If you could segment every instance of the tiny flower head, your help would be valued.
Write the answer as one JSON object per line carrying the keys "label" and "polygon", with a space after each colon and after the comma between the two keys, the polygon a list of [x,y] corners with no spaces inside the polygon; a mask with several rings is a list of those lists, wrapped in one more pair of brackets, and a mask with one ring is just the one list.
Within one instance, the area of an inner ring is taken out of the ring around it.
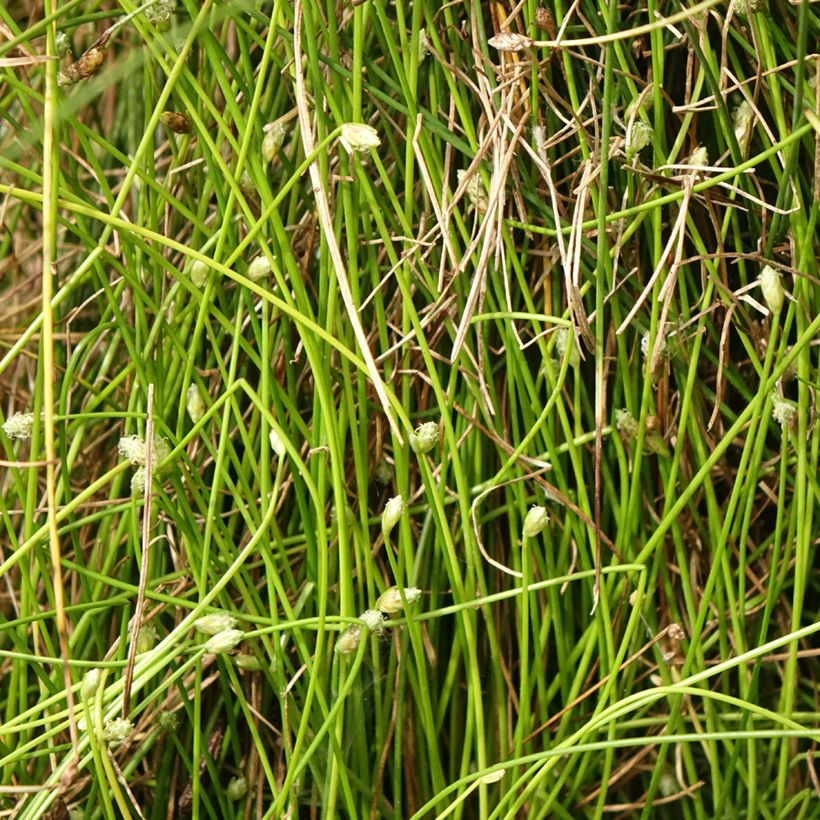
{"label": "tiny flower head", "polygon": [[758,278],[758,282],[761,288],[765,302],[770,311],[776,315],[781,312],[785,299],[785,290],[781,283],[781,276],[779,272],[767,264],[762,270]]}
{"label": "tiny flower head", "polygon": [[549,516],[546,510],[543,506],[533,505],[528,512],[523,523],[523,536],[526,538],[533,538],[540,534],[545,528],[549,521]]}
{"label": "tiny flower head", "polygon": [[377,131],[372,127],[368,125],[359,123],[345,123],[341,127],[340,141],[345,149],[349,154],[355,152],[365,152],[379,147],[381,141]]}
{"label": "tiny flower head", "polygon": [[241,776],[231,778],[226,788],[226,796],[232,801],[237,801],[243,798],[247,792],[247,782],[245,778]]}
{"label": "tiny flower head", "polygon": [[226,629],[213,635],[205,644],[205,653],[215,655],[231,652],[237,646],[244,636],[244,631],[237,629]]}
{"label": "tiny flower head", "polygon": [[654,133],[653,129],[646,123],[642,120],[637,120],[633,124],[628,134],[626,144],[626,150],[627,158],[630,159],[651,143]]}
{"label": "tiny flower head", "polygon": [[26,439],[30,438],[34,421],[34,414],[30,413],[16,412],[3,423],[2,427],[6,435],[11,439]]}
{"label": "tiny flower head", "polygon": [[385,506],[382,517],[382,532],[386,538],[401,518],[405,510],[406,506],[403,499],[400,495],[389,499]]}
{"label": "tiny flower head", "polygon": [[361,639],[361,635],[363,627],[357,623],[345,629],[337,641],[334,648],[337,653],[343,655],[348,655],[355,651],[358,647]]}
{"label": "tiny flower head", "polygon": [[275,429],[271,429],[269,436],[269,441],[271,448],[279,459],[284,457],[286,453],[286,447],[284,442]]}
{"label": "tiny flower head", "polygon": [[[135,466],[145,466],[147,455],[147,448],[143,438],[136,435],[122,437],[119,442],[118,447],[119,454],[128,460]],[[154,436],[152,458],[155,467],[169,455],[170,448],[165,438]]]}
{"label": "tiny flower head", "polygon": [[234,629],[237,624],[237,620],[233,616],[226,612],[217,612],[198,618],[194,623],[195,629],[200,632],[212,636],[224,631]]}
{"label": "tiny flower head", "polygon": [[465,192],[469,201],[478,213],[482,214],[486,213],[489,207],[489,200],[488,195],[480,176],[477,172],[474,172],[467,178],[467,171],[462,169],[457,171],[457,176],[459,187],[467,179],[466,184]]}
{"label": "tiny flower head", "polygon": [[439,427],[437,423],[432,421],[421,424],[417,427],[414,432],[409,435],[410,446],[416,454],[423,454],[428,452],[437,444],[439,437]]}
{"label": "tiny flower head", "polygon": [[252,260],[248,267],[247,274],[248,278],[255,282],[259,282],[269,275],[271,271],[271,264],[267,257],[263,255],[259,255]]}
{"label": "tiny flower head", "polygon": [[385,617],[383,613],[378,609],[369,609],[362,613],[359,617],[364,623],[367,629],[371,632],[379,636],[383,634]]}
{"label": "tiny flower head", "polygon": [[124,743],[133,729],[133,725],[130,720],[123,718],[116,718],[106,722],[103,733],[103,736],[110,746],[115,747]]}
{"label": "tiny flower head", "polygon": [[262,670],[262,664],[255,656],[248,654],[239,654],[234,657],[234,662],[241,670],[251,672],[257,672]]}
{"label": "tiny flower head", "polygon": [[189,270],[189,277],[191,281],[197,288],[201,288],[205,286],[207,282],[209,268],[205,263],[200,260],[194,260],[191,264]]}
{"label": "tiny flower head", "polygon": [[145,491],[147,473],[145,467],[138,467],[133,473],[130,484],[132,495],[139,496],[143,495]]}
{"label": "tiny flower head", "polygon": [[[376,609],[386,614],[392,614],[400,611],[403,605],[402,600],[402,591],[397,585],[389,588],[380,596],[375,605]],[[415,587],[403,588],[404,600],[409,607],[413,604],[421,597],[421,590]]]}
{"label": "tiny flower head", "polygon": [[266,164],[270,163],[276,155],[283,144],[286,136],[286,131],[285,124],[281,122],[275,122],[266,126],[261,149],[262,157]]}
{"label": "tiny flower head", "polygon": [[101,673],[99,669],[91,669],[84,675],[80,690],[80,697],[83,702],[91,701],[95,697],[101,678]]}
{"label": "tiny flower head", "polygon": [[754,113],[752,107],[746,99],[743,99],[733,113],[733,123],[735,136],[737,141],[741,147],[745,144],[747,138],[751,130]]}
{"label": "tiny flower head", "polygon": [[148,623],[142,625],[137,633],[136,642],[136,651],[138,655],[151,650],[155,645],[157,637],[157,631],[153,624]]}
{"label": "tiny flower head", "polygon": [[569,346],[569,363],[570,367],[577,368],[580,364],[580,354],[575,339],[574,333],[571,334],[569,327],[559,327],[556,332],[556,337],[555,344],[557,352],[562,360],[566,354],[567,349]]}
{"label": "tiny flower head", "polygon": [[771,394],[772,404],[772,417],[784,430],[789,428],[793,425],[797,415],[797,406],[792,402],[782,397],[776,391]]}
{"label": "tiny flower head", "polygon": [[197,385],[192,383],[189,386],[186,392],[186,409],[190,417],[194,423],[198,422],[204,414],[205,410],[205,404]]}
{"label": "tiny flower head", "polygon": [[638,433],[638,423],[630,411],[624,408],[620,408],[615,410],[614,417],[615,425],[618,430],[624,434],[627,438],[632,439],[636,438]]}
{"label": "tiny flower head", "polygon": [[501,52],[516,52],[521,51],[531,46],[533,41],[528,36],[513,32],[500,32],[487,41],[488,45]]}
{"label": "tiny flower head", "polygon": [[175,10],[176,6],[175,0],[155,0],[146,8],[144,13],[146,18],[151,22],[159,27],[164,31],[167,26],[167,24]]}
{"label": "tiny flower head", "polygon": [[691,155],[688,160],[688,164],[694,166],[706,166],[708,163],[708,151],[706,147],[702,146],[699,146]]}

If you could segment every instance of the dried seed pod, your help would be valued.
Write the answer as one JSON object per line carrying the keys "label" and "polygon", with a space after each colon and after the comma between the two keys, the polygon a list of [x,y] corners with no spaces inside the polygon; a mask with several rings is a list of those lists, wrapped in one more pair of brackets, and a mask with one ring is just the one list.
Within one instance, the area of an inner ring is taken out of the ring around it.
{"label": "dried seed pod", "polygon": [[97,47],[92,47],[87,51],[76,61],[58,73],[58,85],[62,88],[69,87],[95,74],[100,68],[104,61],[104,50]]}
{"label": "dried seed pod", "polygon": [[175,133],[186,134],[191,131],[191,121],[189,116],[185,113],[172,111],[165,111],[160,114],[159,120]]}
{"label": "dried seed pod", "polygon": [[502,52],[516,52],[521,51],[531,46],[533,41],[529,36],[511,32],[500,32],[488,40],[489,45]]}

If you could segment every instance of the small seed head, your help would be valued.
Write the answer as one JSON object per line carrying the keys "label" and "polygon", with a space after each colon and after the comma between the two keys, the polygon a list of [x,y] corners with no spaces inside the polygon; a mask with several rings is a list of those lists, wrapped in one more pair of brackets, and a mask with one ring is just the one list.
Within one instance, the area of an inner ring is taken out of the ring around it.
{"label": "small seed head", "polygon": [[253,672],[261,671],[262,665],[260,661],[254,655],[246,654],[239,654],[234,657],[234,661],[238,667],[244,671]]}
{"label": "small seed head", "polygon": [[121,717],[108,721],[105,725],[103,735],[109,746],[115,747],[124,744],[133,729],[133,725],[130,720]]}
{"label": "small seed head", "polygon": [[137,654],[148,652],[154,647],[157,637],[157,631],[153,624],[143,624],[139,629],[136,640],[136,650]]}
{"label": "small seed head", "polygon": [[438,423],[430,421],[419,425],[414,432],[409,435],[410,446],[416,454],[423,454],[429,452],[437,443],[439,439],[439,427]]}
{"label": "small seed head", "polygon": [[772,404],[772,417],[785,430],[792,427],[797,416],[797,406],[792,402],[782,397],[776,391],[771,394]]}
{"label": "small seed head", "polygon": [[651,126],[650,126],[642,120],[636,120],[632,126],[627,137],[626,148],[627,159],[630,159],[651,143],[653,138],[654,132]]}
{"label": "small seed head", "polygon": [[386,538],[400,520],[406,508],[403,498],[399,495],[389,499],[385,506],[382,517],[382,532]]}
{"label": "small seed head", "polygon": [[[489,207],[489,198],[480,176],[477,172],[473,172],[467,180],[466,184],[465,193],[473,208],[480,214],[486,213]],[[457,178],[460,187],[467,174],[466,170],[462,169],[457,171]]]}
{"label": "small seed head", "polygon": [[186,409],[191,419],[194,423],[198,422],[204,414],[205,410],[205,404],[197,385],[192,383],[189,386],[186,392]]}
{"label": "small seed head", "polygon": [[213,636],[227,630],[233,630],[237,624],[237,620],[230,614],[226,612],[217,612],[198,618],[194,623],[195,629],[201,633]]}
{"label": "small seed head", "polygon": [[227,797],[232,801],[237,801],[243,798],[247,792],[247,782],[245,778],[241,776],[231,778],[227,786],[226,791]]}
{"label": "small seed head", "polygon": [[377,131],[372,127],[368,125],[359,123],[345,123],[341,128],[340,141],[347,152],[351,154],[354,152],[365,152],[379,147],[381,141]]}
{"label": "small seed head", "polygon": [[770,311],[775,315],[781,312],[785,299],[785,291],[781,282],[781,274],[771,266],[766,265],[762,270],[758,278],[758,282],[761,288],[765,302]]}
{"label": "small seed head", "polygon": [[526,538],[533,538],[539,535],[546,527],[549,522],[549,516],[546,510],[543,506],[535,505],[528,511],[523,524],[523,536]]}
{"label": "small seed head", "polygon": [[231,652],[244,637],[244,632],[239,629],[224,629],[211,637],[205,644],[205,653],[215,655]]}
{"label": "small seed head", "polygon": [[[401,610],[403,605],[401,591],[397,585],[389,588],[380,596],[375,605],[376,609],[386,614],[392,614]],[[413,605],[420,598],[422,593],[420,589],[413,587],[403,589],[404,595],[404,600],[408,606]]]}
{"label": "small seed head", "polygon": [[575,339],[574,332],[571,335],[569,327],[559,327],[556,332],[555,347],[562,361],[568,346],[570,347],[569,358],[570,367],[575,368],[580,367],[580,354]]}
{"label": "small seed head", "polygon": [[487,41],[490,46],[501,52],[519,52],[531,46],[533,41],[530,37],[513,32],[500,32]]}
{"label": "small seed head", "polygon": [[101,673],[99,669],[90,669],[84,676],[82,682],[80,692],[80,697],[83,702],[88,702],[94,699],[101,679]]}
{"label": "small seed head", "polygon": [[286,447],[284,442],[277,432],[273,429],[271,429],[269,435],[269,440],[271,448],[279,459],[283,458],[286,454]]}
{"label": "small seed head", "polygon": [[195,260],[191,265],[189,271],[189,276],[192,283],[198,288],[203,288],[207,282],[209,269],[207,265],[200,260]]}
{"label": "small seed head", "polygon": [[271,271],[271,264],[267,257],[263,255],[259,255],[253,259],[248,267],[247,274],[248,278],[255,282],[259,282],[268,276]]}
{"label": "small seed head", "polygon": [[370,609],[363,612],[359,617],[365,624],[369,631],[379,636],[383,634],[385,617],[383,613],[377,609]]}
{"label": "small seed head", "polygon": [[262,143],[261,151],[263,159],[266,164],[270,163],[278,153],[285,140],[287,131],[284,123],[280,122],[274,122],[265,127],[265,131]]}
{"label": "small seed head", "polygon": [[2,426],[4,433],[11,439],[27,439],[31,437],[34,420],[34,413],[29,413],[17,412],[8,418]]}
{"label": "small seed head", "polygon": [[615,425],[618,430],[626,435],[628,439],[633,439],[637,437],[638,429],[638,423],[630,411],[624,408],[620,408],[616,410],[614,415]]}
{"label": "small seed head", "polygon": [[334,648],[337,653],[343,655],[348,655],[355,651],[358,647],[361,639],[361,635],[363,627],[357,623],[346,628],[337,641]]}

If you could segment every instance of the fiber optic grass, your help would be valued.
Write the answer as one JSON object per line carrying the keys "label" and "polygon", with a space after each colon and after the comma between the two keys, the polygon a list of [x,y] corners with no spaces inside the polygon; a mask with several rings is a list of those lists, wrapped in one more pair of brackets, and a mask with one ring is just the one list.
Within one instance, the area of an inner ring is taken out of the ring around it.
{"label": "fiber optic grass", "polygon": [[815,818],[820,800],[813,753],[820,738],[817,541],[820,359],[818,6],[807,0],[692,4],[391,2],[119,3],[12,0],[0,8],[1,477],[0,482],[0,811],[17,817],[400,818]]}

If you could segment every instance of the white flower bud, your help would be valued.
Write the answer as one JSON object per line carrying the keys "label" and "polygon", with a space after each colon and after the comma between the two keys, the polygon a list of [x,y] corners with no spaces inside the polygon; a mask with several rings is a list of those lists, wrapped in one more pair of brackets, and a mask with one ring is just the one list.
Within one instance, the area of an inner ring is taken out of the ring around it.
{"label": "white flower bud", "polygon": [[739,145],[743,147],[751,130],[754,113],[752,108],[748,101],[744,98],[733,112],[733,123],[735,136]]}
{"label": "white flower bud", "polygon": [[255,656],[247,654],[239,654],[234,657],[234,661],[237,667],[238,667],[244,671],[255,672],[261,671],[262,665],[260,661]]}
{"label": "white flower bud", "polygon": [[347,152],[350,154],[354,152],[365,152],[379,147],[381,141],[377,131],[372,127],[368,125],[359,123],[345,123],[341,127],[340,141]]}
{"label": "white flower bud", "polygon": [[186,394],[186,409],[190,417],[194,423],[198,422],[204,414],[205,410],[205,404],[197,385],[193,383],[189,385]]}
{"label": "white flower bud", "polygon": [[175,0],[154,0],[154,2],[146,8],[144,13],[146,18],[151,22],[164,30],[163,24],[167,24],[176,8]]}
{"label": "white flower bud", "polygon": [[269,440],[271,448],[279,459],[283,458],[286,454],[286,447],[284,442],[275,430],[271,428],[269,435]]}
{"label": "white flower bud", "polygon": [[255,282],[261,281],[271,273],[271,264],[267,257],[263,255],[259,255],[252,260],[248,267],[247,274],[248,278]]}
{"label": "white flower bud", "polygon": [[281,122],[275,122],[266,126],[261,149],[262,157],[266,164],[270,163],[276,155],[283,144],[286,136],[286,131],[285,124]]}
{"label": "white flower bud", "polygon": [[226,630],[231,630],[235,628],[237,624],[237,620],[230,614],[226,612],[217,612],[198,618],[194,623],[195,629],[201,633],[213,636]]}
{"label": "white flower bud", "polygon": [[194,260],[191,264],[189,270],[189,277],[192,283],[198,288],[203,288],[207,282],[209,270],[208,266],[200,260]]}
{"label": "white flower bud", "polygon": [[101,676],[100,670],[95,668],[88,671],[83,678],[80,691],[80,697],[83,702],[88,702],[94,699],[100,682]]}
{"label": "white flower bud", "polygon": [[2,426],[5,433],[10,439],[26,439],[30,438],[34,421],[34,413],[29,413],[17,412],[8,418]]}
{"label": "white flower bud", "polygon": [[[480,176],[476,171],[467,180],[465,191],[469,201],[478,213],[482,214],[486,213],[489,207],[489,199],[483,183]],[[465,178],[467,171],[462,169],[457,171],[457,178],[460,187]]]}
{"label": "white flower bud", "polygon": [[[147,451],[144,439],[136,435],[121,437],[118,446],[118,452],[135,466],[144,466],[146,462]],[[154,468],[168,456],[171,450],[165,438],[155,436],[153,444],[153,462]]]}
{"label": "white flower bud", "polygon": [[555,347],[562,361],[568,346],[570,346],[569,361],[570,367],[575,368],[580,367],[580,354],[575,339],[574,333],[570,335],[570,328],[561,326],[557,329],[556,334]]}
{"label": "white flower bud", "polygon": [[385,617],[383,613],[377,609],[369,609],[362,613],[359,617],[365,624],[369,631],[377,635],[381,635],[384,630],[384,625]]}
{"label": "white flower bud", "polygon": [[439,428],[438,423],[430,421],[419,425],[414,432],[409,435],[410,446],[416,454],[423,454],[428,452],[435,446],[439,439]]}
{"label": "white flower bud", "polygon": [[[401,610],[402,606],[402,598],[400,589],[397,585],[387,589],[378,599],[375,605],[376,609],[387,614],[392,614]],[[404,599],[409,607],[421,598],[422,591],[416,587],[403,588],[404,595]]]}
{"label": "white flower bud", "polygon": [[550,520],[546,510],[543,506],[533,505],[528,512],[523,523],[523,536],[526,538],[533,538],[540,534],[545,528]]}
{"label": "white flower bud", "polygon": [[337,653],[343,655],[347,655],[352,653],[358,648],[361,638],[362,626],[358,624],[354,624],[347,628],[341,635],[337,641],[334,648]]}
{"label": "white flower bud", "polygon": [[771,266],[766,265],[762,270],[758,278],[758,282],[761,288],[765,302],[770,311],[776,315],[781,312],[785,299],[785,291],[781,283],[781,274]]}
{"label": "white flower bud", "polygon": [[384,508],[382,518],[382,532],[386,538],[401,518],[405,510],[406,506],[403,499],[400,495],[389,499]]}
{"label": "white flower bud", "polygon": [[64,57],[71,53],[71,46],[69,38],[66,33],[62,31],[58,31],[55,36],[55,52],[58,57]]}
{"label": "white flower bud", "polygon": [[130,486],[132,495],[139,496],[144,495],[147,475],[145,467],[138,467],[134,472],[131,479]]}
{"label": "white flower bud", "polygon": [[771,394],[772,406],[772,417],[784,429],[790,428],[794,423],[797,416],[797,406],[792,402],[782,397],[776,391]]}
{"label": "white flower bud", "polygon": [[626,408],[618,408],[614,414],[615,426],[619,431],[624,433],[629,439],[636,439],[638,432],[638,423],[632,414]]}
{"label": "white flower bud", "polygon": [[525,49],[531,46],[533,41],[530,37],[513,32],[500,32],[487,41],[488,45],[501,52],[517,52]]}
{"label": "white flower bud", "polygon": [[691,155],[688,160],[688,165],[699,166],[706,166],[708,163],[708,150],[703,146],[699,146]]}
{"label": "white flower bud", "polygon": [[231,778],[226,788],[226,794],[230,801],[237,801],[243,798],[247,792],[247,782],[245,778],[241,776]]}
{"label": "white flower bud", "polygon": [[117,718],[112,720],[107,721],[104,728],[103,736],[110,746],[115,747],[124,743],[133,729],[133,725],[130,720],[123,718]]}
{"label": "white flower bud", "polygon": [[150,623],[141,626],[138,632],[136,640],[136,650],[137,654],[141,654],[151,650],[155,645],[157,637],[157,629]]}
{"label": "white flower bud", "polygon": [[636,120],[633,124],[627,137],[626,146],[626,151],[627,159],[630,159],[651,143],[654,133],[653,128],[642,120]]}
{"label": "white flower bud", "polygon": [[211,654],[216,655],[231,652],[239,643],[244,637],[244,631],[237,629],[224,629],[211,637],[204,645],[206,654]]}

